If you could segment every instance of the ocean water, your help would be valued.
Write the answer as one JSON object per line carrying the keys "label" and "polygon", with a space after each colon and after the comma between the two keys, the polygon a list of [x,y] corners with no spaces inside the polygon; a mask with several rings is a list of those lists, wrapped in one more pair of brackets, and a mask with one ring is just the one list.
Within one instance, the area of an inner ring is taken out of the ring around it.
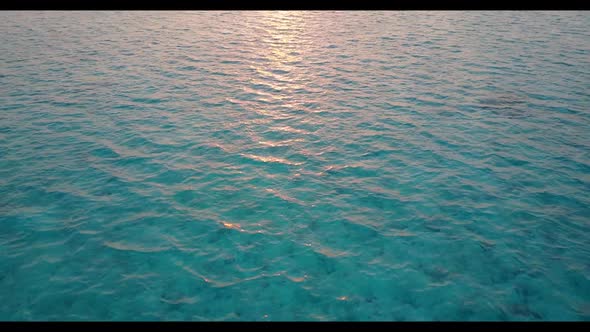
{"label": "ocean water", "polygon": [[581,12],[208,12],[0,12],[0,320],[586,320],[590,320],[590,13]]}

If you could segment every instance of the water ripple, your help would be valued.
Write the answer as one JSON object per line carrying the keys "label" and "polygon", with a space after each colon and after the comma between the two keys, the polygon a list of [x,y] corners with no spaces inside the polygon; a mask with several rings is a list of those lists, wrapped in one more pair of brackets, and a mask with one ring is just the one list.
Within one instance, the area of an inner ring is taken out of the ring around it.
{"label": "water ripple", "polygon": [[590,176],[590,48],[590,16],[582,12],[229,12],[0,12],[0,234],[0,320],[590,320]]}

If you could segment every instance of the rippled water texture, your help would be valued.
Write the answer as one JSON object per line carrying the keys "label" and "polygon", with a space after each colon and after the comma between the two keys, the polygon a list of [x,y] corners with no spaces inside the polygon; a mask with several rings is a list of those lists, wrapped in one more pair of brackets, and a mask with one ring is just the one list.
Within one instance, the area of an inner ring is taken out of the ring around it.
{"label": "rippled water texture", "polygon": [[1,12],[0,27],[0,320],[590,320],[590,14],[583,12]]}

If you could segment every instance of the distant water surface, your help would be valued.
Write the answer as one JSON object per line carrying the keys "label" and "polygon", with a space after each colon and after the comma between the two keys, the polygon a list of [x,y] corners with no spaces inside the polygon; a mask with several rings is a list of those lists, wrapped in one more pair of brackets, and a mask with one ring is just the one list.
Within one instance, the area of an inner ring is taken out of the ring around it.
{"label": "distant water surface", "polygon": [[590,14],[584,12],[4,12],[0,13],[0,320],[590,320]]}

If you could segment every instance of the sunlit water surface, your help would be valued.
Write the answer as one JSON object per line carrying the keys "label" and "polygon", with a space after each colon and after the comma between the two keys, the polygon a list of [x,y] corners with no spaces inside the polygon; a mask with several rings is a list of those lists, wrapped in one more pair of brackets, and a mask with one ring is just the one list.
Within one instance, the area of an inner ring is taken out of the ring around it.
{"label": "sunlit water surface", "polygon": [[277,12],[0,12],[0,320],[590,320],[590,15],[586,12]]}

